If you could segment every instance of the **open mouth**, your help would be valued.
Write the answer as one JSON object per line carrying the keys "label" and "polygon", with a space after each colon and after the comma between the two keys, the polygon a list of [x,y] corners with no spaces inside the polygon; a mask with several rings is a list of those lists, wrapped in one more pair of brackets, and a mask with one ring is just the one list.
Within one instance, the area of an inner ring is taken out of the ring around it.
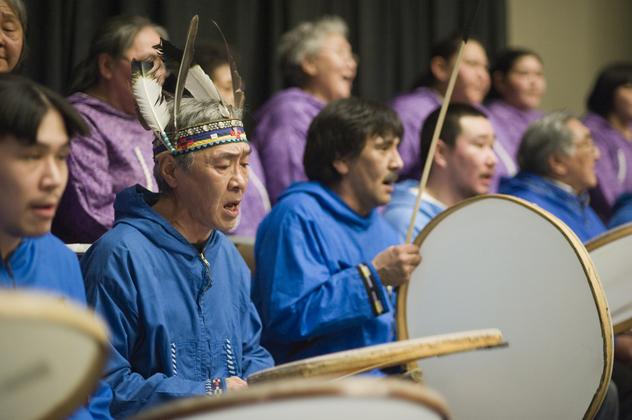
{"label": "open mouth", "polygon": [[56,203],[39,203],[35,204],[32,204],[30,207],[34,214],[38,217],[44,219],[51,219],[54,217],[56,209]]}
{"label": "open mouth", "polygon": [[232,201],[228,202],[223,206],[224,208],[231,216],[236,217],[238,216],[240,208],[240,201],[236,200],[238,201]]}

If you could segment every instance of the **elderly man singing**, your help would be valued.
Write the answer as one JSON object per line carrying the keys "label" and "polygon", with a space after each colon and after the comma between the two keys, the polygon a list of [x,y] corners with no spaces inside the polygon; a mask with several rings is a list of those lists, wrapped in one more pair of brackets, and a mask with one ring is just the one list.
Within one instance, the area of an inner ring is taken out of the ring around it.
{"label": "elderly man singing", "polygon": [[[239,117],[242,111],[215,99],[184,98],[175,119],[171,118],[165,130],[160,132],[154,150],[159,193],[153,193],[138,185],[122,191],[116,198],[114,227],[94,244],[82,260],[89,300],[109,323],[112,332],[113,356],[105,376],[115,393],[111,409],[115,417],[127,417],[149,406],[176,398],[204,394],[215,394],[246,386],[245,380],[250,374],[274,364],[269,353],[259,345],[261,323],[250,298],[250,273],[237,250],[223,234],[236,224],[247,183],[249,146]],[[146,122],[153,128],[144,111],[149,106],[164,104],[166,98],[146,100],[139,92],[151,92],[153,88],[137,89],[139,82],[159,89],[138,72],[133,75],[136,99]],[[152,116],[163,112],[156,107]]]}

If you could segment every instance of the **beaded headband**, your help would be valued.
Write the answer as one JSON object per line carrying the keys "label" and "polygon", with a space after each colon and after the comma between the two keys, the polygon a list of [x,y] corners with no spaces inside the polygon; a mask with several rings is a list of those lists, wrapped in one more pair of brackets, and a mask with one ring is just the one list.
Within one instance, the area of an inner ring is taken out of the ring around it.
{"label": "beaded headband", "polygon": [[197,125],[180,130],[171,136],[176,142],[168,142],[172,147],[168,148],[164,141],[154,141],[154,154],[155,156],[168,151],[173,155],[179,155],[211,147],[229,143],[246,142],[248,141],[244,130],[242,121],[234,119],[228,120],[216,121]]}
{"label": "beaded headband", "polygon": [[[231,73],[235,100],[235,106],[226,103],[211,79],[200,66],[192,63],[193,47],[197,33],[198,19],[197,14],[191,20],[184,50],[180,50],[163,39],[156,48],[167,67],[174,66],[178,68],[178,72],[175,95],[164,95],[156,76],[156,69],[152,63],[132,61],[132,89],[143,121],[155,133],[154,156],[167,152],[175,156],[229,143],[248,142],[242,121],[238,119],[238,111],[243,108],[244,98],[241,80],[229,52]],[[182,128],[178,126],[183,95],[185,88],[195,100],[217,106],[222,119],[213,121],[197,122],[190,126]],[[173,126],[174,132],[166,132],[167,126]]]}

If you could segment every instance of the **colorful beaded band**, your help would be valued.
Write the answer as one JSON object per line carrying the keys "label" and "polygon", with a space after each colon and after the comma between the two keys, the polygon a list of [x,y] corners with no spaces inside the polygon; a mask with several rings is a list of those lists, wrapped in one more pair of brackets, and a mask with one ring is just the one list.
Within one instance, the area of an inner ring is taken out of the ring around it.
{"label": "colorful beaded band", "polygon": [[169,151],[174,155],[179,155],[223,144],[248,141],[243,127],[243,123],[239,120],[225,120],[206,123],[180,130],[170,137],[176,140],[169,142],[175,146],[171,151],[161,141],[154,142],[154,155]]}

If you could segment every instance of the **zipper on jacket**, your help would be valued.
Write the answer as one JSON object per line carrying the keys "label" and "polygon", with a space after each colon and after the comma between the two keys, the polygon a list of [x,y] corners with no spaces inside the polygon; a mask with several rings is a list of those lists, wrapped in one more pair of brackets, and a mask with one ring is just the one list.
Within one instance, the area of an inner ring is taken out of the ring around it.
{"label": "zipper on jacket", "polygon": [[206,282],[203,287],[199,294],[198,299],[198,305],[201,301],[202,297],[211,286],[212,288],[213,280],[211,276],[210,263],[206,258],[204,254],[204,249],[199,255],[200,259],[204,265],[205,277]]}

